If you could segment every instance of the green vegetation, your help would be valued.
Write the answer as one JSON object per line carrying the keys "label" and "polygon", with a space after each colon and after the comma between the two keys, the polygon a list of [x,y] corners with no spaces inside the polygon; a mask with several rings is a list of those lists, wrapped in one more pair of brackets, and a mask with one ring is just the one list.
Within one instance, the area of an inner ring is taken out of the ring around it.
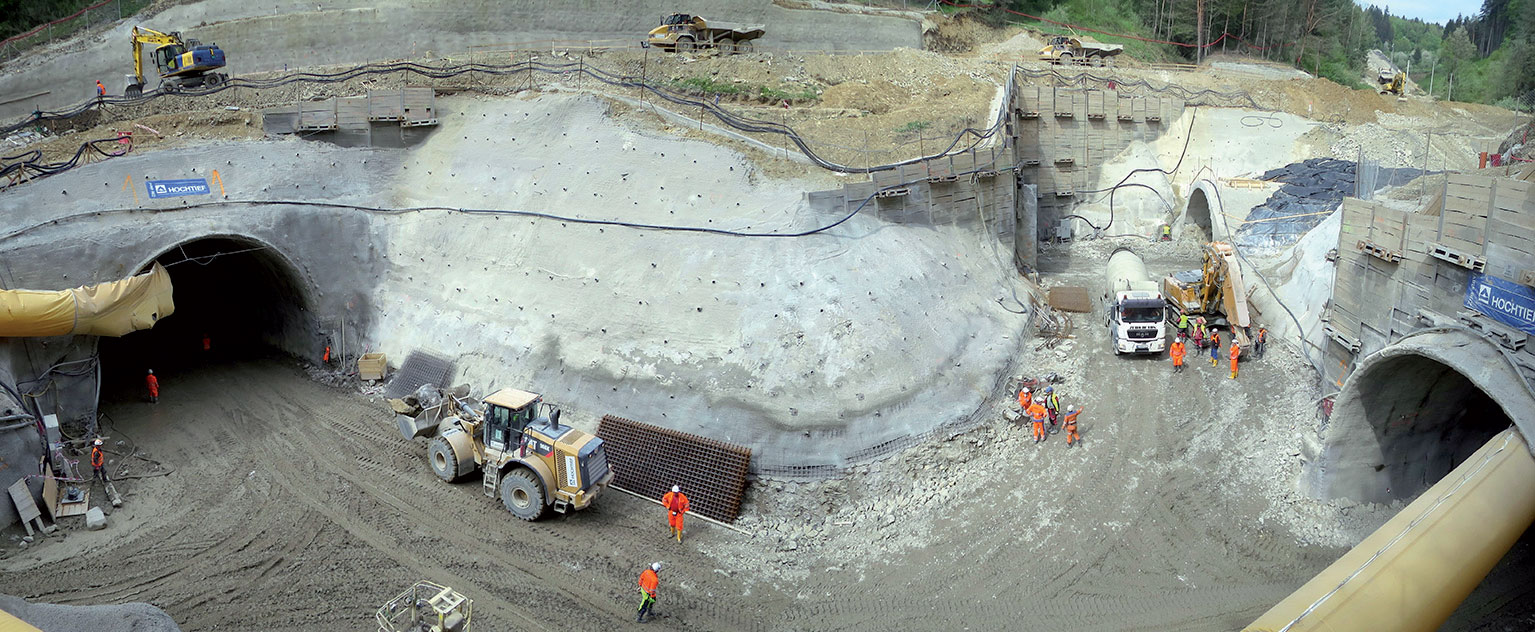
{"label": "green vegetation", "polygon": [[897,127],[893,130],[899,134],[919,134],[924,130],[932,126],[931,121],[912,121]]}
{"label": "green vegetation", "polygon": [[793,102],[813,101],[820,97],[814,88],[786,89],[764,85],[752,86],[751,85],[716,81],[707,77],[691,77],[672,82],[672,87],[679,91],[706,96],[711,95],[719,95],[733,97],[754,97],[762,101],[775,103],[786,100]]}
{"label": "green vegetation", "polygon": [[[1048,33],[1069,33],[1066,27],[1018,16],[1014,11],[1084,28],[1132,36],[1120,37],[1085,31],[1080,34],[1103,42],[1123,44],[1127,55],[1149,62],[1196,62],[1200,57],[1198,46],[1229,33],[1231,37],[1203,49],[1208,53],[1239,53],[1284,62],[1347,86],[1367,88],[1366,52],[1381,49],[1400,68],[1409,69],[1413,81],[1440,98],[1501,104],[1535,101],[1535,0],[1483,0],[1480,12],[1442,25],[1390,15],[1388,8],[1359,6],[1352,0],[1205,0],[1204,28],[1201,34],[1194,0],[969,0],[973,4],[990,6],[975,13],[991,24],[1019,24]],[[1134,37],[1176,44],[1141,41]],[[1449,76],[1455,77],[1452,96]]]}
{"label": "green vegetation", "polygon": [[[31,30],[39,26],[71,15],[87,7],[97,4],[102,0],[0,0],[0,39],[5,39]],[[5,52],[10,53],[55,39],[70,36],[90,26],[99,25],[134,15],[150,4],[153,0],[120,0],[92,10],[88,15],[82,15],[44,29],[34,36],[12,43],[13,48]]]}
{"label": "green vegetation", "polygon": [[673,82],[674,88],[687,92],[709,95],[715,94],[726,95],[735,95],[742,94],[746,90],[742,85],[738,84],[719,82],[707,77],[691,77]]}

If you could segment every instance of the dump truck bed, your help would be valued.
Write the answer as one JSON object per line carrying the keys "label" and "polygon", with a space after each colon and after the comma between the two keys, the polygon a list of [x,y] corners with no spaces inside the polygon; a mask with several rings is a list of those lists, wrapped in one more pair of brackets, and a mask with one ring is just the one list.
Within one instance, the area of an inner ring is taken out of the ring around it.
{"label": "dump truck bed", "polygon": [[711,39],[717,39],[721,32],[730,32],[732,40],[745,41],[760,38],[765,34],[765,25],[757,24],[743,24],[709,21],[707,29],[710,33]]}

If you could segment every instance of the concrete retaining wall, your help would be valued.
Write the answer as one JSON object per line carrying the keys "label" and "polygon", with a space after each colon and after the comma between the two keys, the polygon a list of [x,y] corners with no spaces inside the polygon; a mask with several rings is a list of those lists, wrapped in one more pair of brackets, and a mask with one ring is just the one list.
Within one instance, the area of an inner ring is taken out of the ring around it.
{"label": "concrete retaining wall", "polygon": [[[1332,296],[1325,323],[1327,338],[1322,367],[1326,378],[1340,389],[1329,426],[1308,452],[1306,487],[1316,496],[1379,500],[1422,490],[1425,477],[1445,472],[1467,444],[1486,439],[1461,436],[1483,418],[1507,416],[1527,437],[1535,436],[1535,403],[1530,390],[1535,381],[1535,353],[1526,330],[1496,321],[1480,308],[1467,306],[1467,288],[1482,274],[1516,283],[1523,270],[1535,270],[1535,200],[1530,184],[1488,172],[1450,175],[1441,199],[1414,214],[1351,198],[1344,200]],[[1470,413],[1483,395],[1495,405]]]}

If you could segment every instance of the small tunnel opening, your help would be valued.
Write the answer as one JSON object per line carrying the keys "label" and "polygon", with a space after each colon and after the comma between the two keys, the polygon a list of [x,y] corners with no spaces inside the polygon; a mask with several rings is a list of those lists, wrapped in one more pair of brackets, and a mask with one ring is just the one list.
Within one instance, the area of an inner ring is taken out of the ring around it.
{"label": "small tunnel opening", "polygon": [[99,343],[104,401],[142,398],[145,372],[152,370],[164,380],[217,363],[241,362],[288,350],[310,330],[305,290],[291,266],[268,246],[244,238],[214,237],[184,243],[160,255],[155,261],[165,266],[172,280],[175,311],[151,328],[116,338],[101,338]]}
{"label": "small tunnel opening", "polygon": [[1208,199],[1203,189],[1195,188],[1189,198],[1184,217],[1184,230],[1194,229],[1201,233],[1189,236],[1200,242],[1207,242],[1213,239],[1212,223]]}
{"label": "small tunnel opening", "polygon": [[1357,403],[1339,411],[1342,415],[1361,414],[1372,428],[1379,443],[1380,459],[1379,463],[1361,464],[1385,475],[1388,498],[1411,499],[1440,480],[1494,436],[1512,425],[1512,421],[1498,403],[1457,370],[1433,359],[1417,355],[1403,355],[1375,367],[1359,382]]}

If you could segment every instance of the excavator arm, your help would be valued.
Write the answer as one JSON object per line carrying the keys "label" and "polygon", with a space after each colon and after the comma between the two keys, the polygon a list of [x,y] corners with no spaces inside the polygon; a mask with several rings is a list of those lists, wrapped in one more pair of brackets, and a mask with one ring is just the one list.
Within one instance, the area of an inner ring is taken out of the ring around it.
{"label": "excavator arm", "polygon": [[137,84],[142,85],[145,80],[143,69],[143,54],[142,45],[151,44],[157,48],[166,45],[185,45],[177,34],[167,34],[143,27],[135,26],[131,32],[135,76]]}

